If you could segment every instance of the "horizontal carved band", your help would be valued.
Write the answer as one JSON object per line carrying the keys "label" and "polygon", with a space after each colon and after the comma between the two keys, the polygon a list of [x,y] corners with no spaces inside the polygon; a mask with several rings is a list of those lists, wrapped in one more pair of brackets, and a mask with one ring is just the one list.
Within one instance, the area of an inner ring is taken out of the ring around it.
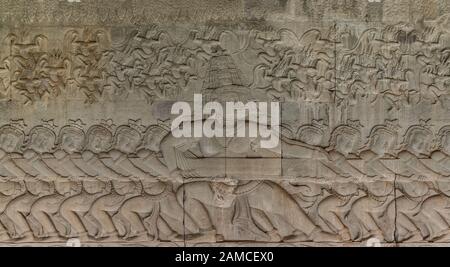
{"label": "horizontal carved band", "polygon": [[[34,180],[0,181],[0,242],[31,242],[35,241],[62,242],[70,238],[78,238],[84,242],[141,242],[186,241],[194,243],[249,240],[261,242],[346,242],[351,241],[358,242],[377,237],[381,242],[422,241],[446,242],[448,226],[443,220],[449,220],[446,210],[450,200],[450,182],[399,182],[396,188],[389,182],[320,184],[300,181],[294,183],[286,182],[279,184],[267,181],[237,183],[229,182],[194,182],[181,185],[148,181],[127,181],[87,180],[83,182],[70,180],[53,182]],[[231,225],[222,225],[219,221],[231,221]],[[397,236],[393,235],[397,226]]]}
{"label": "horizontal carved band", "polygon": [[[154,125],[146,127],[133,123],[117,127],[106,124],[83,126],[79,121],[59,128],[49,122],[33,127],[26,132],[23,122],[15,121],[0,127],[0,177],[20,178],[35,177],[42,179],[75,178],[95,178],[122,179],[133,178],[154,180],[159,179],[204,178],[235,178],[244,180],[309,178],[330,181],[347,180],[362,181],[383,180],[392,181],[397,178],[407,178],[411,180],[428,181],[445,180],[450,179],[450,126],[442,127],[436,134],[425,124],[412,126],[406,131],[401,142],[395,127],[391,124],[379,125],[373,128],[369,136],[363,139],[358,127],[350,124],[338,126],[327,134],[327,128],[311,125],[301,126],[297,137],[284,130],[279,147],[272,149],[255,148],[253,138],[174,138],[164,125]],[[323,140],[327,135],[331,137],[327,148],[323,146]]]}

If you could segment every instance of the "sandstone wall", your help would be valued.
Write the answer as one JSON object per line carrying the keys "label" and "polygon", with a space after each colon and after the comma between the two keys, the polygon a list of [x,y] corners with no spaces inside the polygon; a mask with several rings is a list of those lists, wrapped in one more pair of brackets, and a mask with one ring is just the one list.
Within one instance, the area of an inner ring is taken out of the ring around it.
{"label": "sandstone wall", "polygon": [[[450,47],[450,2],[442,0],[413,1],[399,0],[315,0],[83,0],[76,2],[61,0],[0,0],[0,226],[0,245],[64,245],[67,239],[76,238],[89,245],[204,246],[250,245],[273,246],[360,246],[370,239],[394,245],[448,244],[450,236]],[[275,149],[259,149],[251,138],[204,139],[200,138],[177,139],[170,134],[171,106],[176,101],[192,101],[195,93],[219,101],[241,101],[280,102],[282,125],[281,144]]]}

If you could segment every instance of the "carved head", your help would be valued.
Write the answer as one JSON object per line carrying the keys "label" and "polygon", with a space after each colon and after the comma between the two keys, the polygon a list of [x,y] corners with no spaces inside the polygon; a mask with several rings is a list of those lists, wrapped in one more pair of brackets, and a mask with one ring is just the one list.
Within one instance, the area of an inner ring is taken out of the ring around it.
{"label": "carved head", "polygon": [[374,182],[366,183],[364,184],[368,192],[373,195],[378,197],[387,196],[391,194],[393,192],[394,188],[393,183],[391,182],[380,181],[376,181]]}
{"label": "carved head", "polygon": [[409,197],[420,197],[426,195],[429,191],[429,187],[426,183],[417,181],[408,181],[410,182],[402,183],[400,185],[401,191]]}
{"label": "carved head", "polygon": [[58,145],[59,145],[61,149],[70,154],[82,151],[83,148],[85,135],[82,129],[79,128],[74,126],[66,126],[61,129],[61,130],[59,134],[58,141]]}
{"label": "carved head", "polygon": [[340,153],[345,156],[355,152],[360,146],[361,140],[361,135],[360,131],[355,128],[343,125],[336,128],[333,132],[331,137],[330,146],[329,150],[334,150]]}
{"label": "carved head", "polygon": [[85,180],[87,181],[83,181],[83,186],[85,190],[88,194],[95,194],[103,192],[106,188],[106,184],[104,182],[97,180]]}
{"label": "carved head", "polygon": [[25,135],[24,132],[14,127],[7,125],[0,128],[0,148],[6,152],[10,153],[15,152],[19,152],[23,144],[25,139]]}
{"label": "carved head", "polygon": [[431,152],[433,143],[433,134],[430,130],[425,128],[421,126],[413,126],[406,132],[404,143],[406,150],[416,155],[427,155]]}
{"label": "carved head", "polygon": [[37,126],[31,130],[29,134],[28,147],[38,153],[42,153],[51,152],[54,148],[56,137],[55,133],[50,129],[46,127],[41,126]]}
{"label": "carved head", "polygon": [[237,187],[237,181],[235,181],[229,180],[231,181],[223,182],[215,182],[211,183],[211,187],[213,191],[214,197],[214,204],[220,207],[229,207],[232,203],[236,197],[235,193],[234,193]]}
{"label": "carved head", "polygon": [[314,146],[321,146],[325,135],[324,131],[318,127],[312,125],[308,125],[300,128],[298,132],[298,139],[304,143]]}
{"label": "carved head", "polygon": [[26,187],[31,194],[36,195],[48,195],[52,193],[53,189],[53,187],[47,182],[37,180],[35,181],[27,181],[26,183]]}
{"label": "carved head", "polygon": [[440,150],[448,155],[450,155],[450,126],[444,126],[439,132],[438,137],[439,145],[439,149],[442,149]]}
{"label": "carved head", "polygon": [[135,152],[137,148],[141,143],[141,137],[140,133],[136,130],[128,126],[122,126],[117,129],[115,136],[115,148],[120,151],[126,154],[129,154]]}
{"label": "carved head", "polygon": [[144,135],[143,142],[144,147],[150,150],[155,152],[159,152],[160,150],[160,146],[161,142],[169,133],[167,130],[161,127],[157,126],[150,126]]}
{"label": "carved head", "polygon": [[384,156],[385,155],[393,152],[395,148],[397,141],[397,134],[393,131],[384,126],[379,126],[373,128],[370,134],[369,139],[368,148],[375,153],[380,156]]}
{"label": "carved head", "polygon": [[81,192],[82,184],[81,182],[69,181],[60,181],[54,183],[56,192],[57,192],[61,195],[68,196],[72,196],[80,192]]}
{"label": "carved head", "polygon": [[113,140],[113,136],[110,130],[109,131],[106,127],[99,125],[93,125],[88,131],[86,137],[87,140],[86,149],[94,153],[99,153],[107,151],[112,147]]}
{"label": "carved head", "polygon": [[347,196],[356,195],[358,192],[358,185],[355,183],[350,182],[347,182],[343,183],[337,183],[333,184],[332,189],[333,191],[341,196]]}
{"label": "carved head", "polygon": [[23,184],[17,183],[19,182],[6,181],[8,182],[0,182],[0,193],[6,196],[13,196],[18,194],[19,193],[24,191]]}
{"label": "carved head", "polygon": [[136,190],[136,185],[134,182],[130,181],[113,181],[114,191],[120,195],[124,195],[132,193]]}

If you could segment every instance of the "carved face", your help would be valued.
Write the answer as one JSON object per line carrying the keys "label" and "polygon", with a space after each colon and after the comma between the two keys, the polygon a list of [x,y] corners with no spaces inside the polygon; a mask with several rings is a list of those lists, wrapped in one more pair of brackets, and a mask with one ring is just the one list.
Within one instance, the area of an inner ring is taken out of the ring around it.
{"label": "carved face", "polygon": [[401,184],[402,188],[402,191],[407,195],[411,197],[419,197],[423,196],[428,193],[429,189],[428,185],[426,183],[414,181],[409,181],[411,182]]}
{"label": "carved face", "polygon": [[66,181],[68,182],[59,182],[55,183],[55,188],[58,193],[65,196],[71,196],[77,193],[81,188],[80,184],[70,181]]}
{"label": "carved face", "polygon": [[61,148],[69,154],[81,151],[83,147],[83,143],[84,139],[83,133],[75,130],[67,130],[61,133]]}
{"label": "carved face", "polygon": [[114,190],[120,195],[125,195],[131,193],[135,190],[135,184],[132,182],[119,182],[115,181],[114,183],[113,181],[114,186]]}
{"label": "carved face", "polygon": [[95,153],[98,153],[106,151],[111,147],[112,143],[112,134],[108,131],[105,129],[98,129],[90,132],[89,132],[88,136],[88,140],[87,149]]}
{"label": "carved face", "polygon": [[340,153],[344,155],[347,155],[354,151],[354,149],[356,145],[357,140],[356,136],[349,134],[345,133],[341,133],[343,134],[338,135],[336,141],[336,150]]}
{"label": "carved face", "polygon": [[162,140],[167,134],[168,133],[161,129],[153,129],[149,131],[148,131],[145,137],[145,147],[150,150],[157,152],[160,151],[160,145]]}
{"label": "carved face", "polygon": [[118,134],[116,142],[116,149],[126,154],[129,154],[135,152],[140,142],[139,138],[137,135],[130,131],[125,131],[118,133]]}
{"label": "carved face", "polygon": [[23,141],[23,137],[18,135],[11,131],[6,131],[1,133],[0,134],[0,148],[9,153],[17,151],[19,147],[22,143]]}
{"label": "carved face", "polygon": [[303,130],[300,135],[300,140],[305,143],[310,145],[317,146],[321,144],[322,143],[323,135],[320,131],[310,128]]}
{"label": "carved face", "polygon": [[342,196],[346,196],[355,195],[358,191],[358,186],[354,183],[338,183],[333,186],[333,190],[338,194]]}
{"label": "carved face", "polygon": [[214,183],[213,182],[212,187],[214,194],[214,204],[219,207],[230,207],[233,202],[236,196],[234,193],[235,189],[236,189],[237,185],[222,183]]}
{"label": "carved face", "polygon": [[377,154],[378,155],[382,156],[389,152],[394,144],[394,137],[391,135],[385,132],[378,132],[378,133],[374,135],[372,139],[371,150]]}
{"label": "carved face", "polygon": [[428,136],[421,132],[414,132],[416,133],[412,133],[412,135],[410,139],[409,148],[414,152],[418,154],[426,154],[427,152],[428,151],[430,138]]}
{"label": "carved face", "polygon": [[18,183],[12,182],[1,182],[0,185],[0,193],[1,193],[6,196],[12,196],[20,192],[20,186]]}
{"label": "carved face", "polygon": [[31,138],[31,141],[29,147],[36,152],[41,153],[49,152],[52,150],[55,143],[55,137],[52,132],[48,129],[40,128],[42,129],[37,129],[30,134]]}
{"label": "carved face", "polygon": [[50,185],[48,183],[39,181],[35,181],[31,182],[27,182],[26,185],[29,192],[34,195],[48,194],[52,193]]}
{"label": "carved face", "polygon": [[106,187],[106,186],[103,182],[99,181],[84,181],[83,184],[83,186],[86,192],[90,194],[94,194],[102,192]]}
{"label": "carved face", "polygon": [[393,186],[392,183],[382,181],[378,181],[376,182],[370,183],[366,184],[366,185],[368,189],[373,195],[378,196],[386,196],[390,194],[393,190]]}

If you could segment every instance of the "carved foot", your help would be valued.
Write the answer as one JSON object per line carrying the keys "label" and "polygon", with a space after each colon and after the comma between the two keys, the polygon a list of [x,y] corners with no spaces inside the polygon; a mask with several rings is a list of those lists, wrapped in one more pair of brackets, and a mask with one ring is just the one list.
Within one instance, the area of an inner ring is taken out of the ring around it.
{"label": "carved foot", "polygon": [[269,235],[269,240],[270,242],[274,242],[277,243],[282,241],[282,237],[279,234],[277,230],[274,230],[267,233],[268,237]]}
{"label": "carved foot", "polygon": [[374,230],[372,231],[371,231],[367,237],[367,239],[369,239],[373,238],[377,239],[381,241],[384,241],[385,240],[384,236],[382,232],[378,230]]}
{"label": "carved foot", "polygon": [[200,234],[198,235],[193,235],[195,236],[191,239],[187,240],[187,242],[194,243],[211,243],[222,242],[224,241],[224,237],[221,235],[216,233],[216,230],[212,230]]}
{"label": "carved foot", "polygon": [[424,240],[424,239],[420,231],[416,231],[412,232],[408,232],[407,234],[401,235],[398,236],[397,239],[398,242],[407,242],[411,243],[416,242],[420,242]]}
{"label": "carved foot", "polygon": [[105,232],[101,232],[95,236],[95,237],[96,240],[100,240],[104,242],[114,241],[118,241],[120,239],[117,233],[115,232],[109,232],[111,233]]}
{"label": "carved foot", "polygon": [[310,241],[319,242],[338,242],[342,241],[339,235],[327,233],[321,230],[315,230],[309,235],[309,239]]}
{"label": "carved foot", "polygon": [[146,233],[148,232],[143,232],[141,233],[137,233],[130,236],[128,236],[124,238],[126,241],[141,242],[156,241],[155,238],[156,237],[150,236]]}
{"label": "carved foot", "polygon": [[35,237],[34,237],[32,232],[30,231],[29,231],[22,234],[11,237],[17,241],[24,242],[31,242],[35,241]]}
{"label": "carved foot", "polygon": [[446,230],[439,233],[439,234],[434,237],[432,241],[435,242],[441,242],[445,243],[450,242],[450,230]]}
{"label": "carved foot", "polygon": [[0,242],[3,241],[7,241],[11,240],[11,239],[7,232],[1,232],[0,235]]}
{"label": "carved foot", "polygon": [[344,241],[351,241],[351,235],[348,229],[344,229],[344,230],[339,231],[339,235],[341,236],[341,240]]}

